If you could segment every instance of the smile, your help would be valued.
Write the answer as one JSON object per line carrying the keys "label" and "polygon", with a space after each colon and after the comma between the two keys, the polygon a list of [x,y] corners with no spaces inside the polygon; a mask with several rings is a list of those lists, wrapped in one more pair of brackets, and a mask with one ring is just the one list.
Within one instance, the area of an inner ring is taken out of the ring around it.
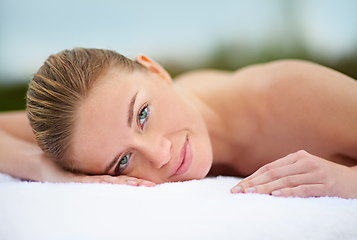
{"label": "smile", "polygon": [[186,140],[181,150],[179,160],[173,169],[170,176],[176,176],[184,173],[190,168],[192,161],[192,149],[189,141],[187,137]]}

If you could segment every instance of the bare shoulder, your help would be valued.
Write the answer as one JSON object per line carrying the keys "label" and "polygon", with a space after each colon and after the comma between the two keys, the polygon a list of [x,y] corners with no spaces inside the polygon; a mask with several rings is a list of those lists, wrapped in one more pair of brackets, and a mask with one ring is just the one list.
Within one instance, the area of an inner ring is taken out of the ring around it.
{"label": "bare shoulder", "polygon": [[284,130],[296,136],[301,136],[302,141],[309,142],[317,148],[327,148],[334,149],[334,151],[357,159],[357,127],[355,123],[357,120],[357,82],[348,76],[329,68],[310,62],[295,60],[284,60],[270,63],[264,65],[264,72],[266,76],[262,90],[264,93],[264,99],[271,125],[268,126],[275,131]]}
{"label": "bare shoulder", "polygon": [[[264,64],[265,71],[275,76],[284,77],[289,77],[284,80],[289,80],[295,81],[296,79],[305,80],[310,82],[315,81],[321,81],[326,83],[330,82],[337,83],[344,83],[341,81],[349,81],[349,84],[353,83],[354,85],[355,80],[348,76],[330,68],[323,66],[319,64],[307,61],[301,60],[287,59],[289,60],[279,60]],[[276,79],[278,80],[282,80],[284,79]]]}
{"label": "bare shoulder", "polygon": [[288,99],[297,104],[305,102],[310,104],[314,102],[321,104],[327,104],[343,106],[351,104],[355,106],[357,99],[357,81],[350,77],[330,68],[311,62],[299,60],[280,60],[263,65],[262,70],[264,76],[261,82],[261,86],[267,97],[272,101],[276,100],[279,102],[279,106],[283,104],[278,100]]}
{"label": "bare shoulder", "polygon": [[203,69],[201,70],[196,70],[187,72],[182,74],[178,76],[173,80],[176,82],[174,83],[186,88],[190,88],[190,89],[199,87],[206,86],[213,83],[213,84],[232,75],[232,71],[219,70],[207,69]]}

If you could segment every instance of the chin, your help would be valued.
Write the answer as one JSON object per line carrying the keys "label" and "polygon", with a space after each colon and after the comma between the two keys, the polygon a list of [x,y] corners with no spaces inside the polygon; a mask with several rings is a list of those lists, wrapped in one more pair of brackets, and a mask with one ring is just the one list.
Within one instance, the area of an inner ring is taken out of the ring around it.
{"label": "chin", "polygon": [[201,179],[205,178],[208,174],[210,170],[212,165],[212,161],[210,161],[210,164],[206,164],[208,165],[204,168],[202,167],[200,174],[199,174],[197,179]]}
{"label": "chin", "polygon": [[198,180],[202,179],[206,177],[211,167],[211,164],[202,166],[203,164],[197,168],[193,168],[189,169],[187,173],[177,176],[175,176],[177,177],[170,182],[178,182],[194,180]]}
{"label": "chin", "polygon": [[205,178],[208,174],[210,170],[212,165],[212,161],[211,158],[209,158],[205,161],[201,161],[196,165],[194,169],[191,169],[191,173],[188,180],[197,180]]}
{"label": "chin", "polygon": [[193,141],[192,145],[193,155],[192,163],[191,168],[188,172],[191,178],[190,180],[195,179],[201,179],[205,178],[208,174],[212,166],[213,160],[213,154],[211,144],[209,139],[208,137],[206,138],[200,139],[200,141]]}

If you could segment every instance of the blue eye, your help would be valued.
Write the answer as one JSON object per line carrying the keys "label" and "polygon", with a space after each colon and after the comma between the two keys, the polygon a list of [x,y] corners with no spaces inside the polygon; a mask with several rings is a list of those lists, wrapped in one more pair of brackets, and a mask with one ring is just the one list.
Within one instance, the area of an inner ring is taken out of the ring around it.
{"label": "blue eye", "polygon": [[139,112],[138,117],[138,121],[141,128],[142,130],[148,118],[149,114],[148,104],[145,104]]}
{"label": "blue eye", "polygon": [[130,154],[128,154],[124,156],[119,162],[115,170],[115,173],[118,174],[119,174],[126,169],[129,164]]}

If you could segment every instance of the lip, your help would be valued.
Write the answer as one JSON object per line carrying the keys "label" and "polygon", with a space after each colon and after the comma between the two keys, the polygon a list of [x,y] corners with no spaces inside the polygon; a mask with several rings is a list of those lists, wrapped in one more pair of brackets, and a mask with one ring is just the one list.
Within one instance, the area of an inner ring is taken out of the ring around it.
{"label": "lip", "polygon": [[190,168],[192,161],[192,150],[188,137],[187,137],[185,142],[180,152],[180,157],[174,168],[172,170],[170,177],[180,175],[184,173]]}

